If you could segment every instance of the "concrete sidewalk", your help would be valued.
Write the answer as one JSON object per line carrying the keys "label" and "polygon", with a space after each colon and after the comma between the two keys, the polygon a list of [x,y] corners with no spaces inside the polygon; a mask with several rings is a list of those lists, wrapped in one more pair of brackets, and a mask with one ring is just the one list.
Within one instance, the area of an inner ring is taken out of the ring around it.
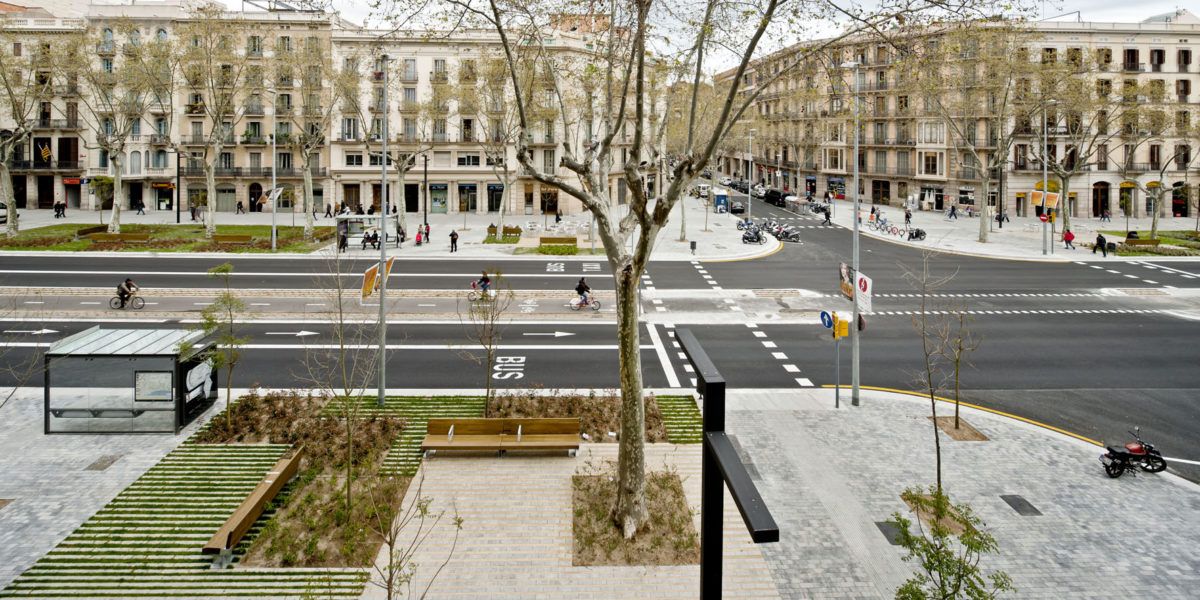
{"label": "concrete sidewalk", "polygon": [[[956,220],[949,220],[944,212],[913,211],[912,226],[926,231],[928,237],[923,241],[908,241],[903,238],[873,231],[868,227],[871,205],[861,204],[862,217],[860,234],[908,246],[983,257],[1064,262],[1072,261],[1187,260],[1200,260],[1195,257],[1139,256],[1118,257],[1111,252],[1107,258],[1083,245],[1093,243],[1099,231],[1126,231],[1126,220],[1115,216],[1110,223],[1093,218],[1072,218],[1070,227],[1076,236],[1074,250],[1064,248],[1061,222],[1056,224],[1056,234],[1049,244],[1049,252],[1043,256],[1043,225],[1037,217],[1019,217],[1009,213],[1010,221],[999,227],[992,218],[989,222],[988,243],[979,242],[979,217],[968,217],[961,213]],[[835,203],[832,221],[839,226],[852,228],[852,203],[846,199]],[[1193,230],[1197,227],[1195,218],[1163,217],[1159,221],[1159,230]],[[901,207],[879,207],[889,222],[903,227],[904,211]],[[1151,218],[1129,219],[1129,228],[1133,230],[1149,230]],[[1105,235],[1109,242],[1120,242],[1123,236]]]}
{"label": "concrete sidewalk", "polygon": [[[424,224],[425,215],[417,213],[405,214],[405,223],[408,240],[399,250],[389,245],[389,254],[402,258],[483,258],[570,261],[577,260],[604,261],[603,246],[598,236],[590,238],[588,232],[592,222],[590,213],[564,215],[562,223],[556,224],[554,215],[504,215],[504,225],[523,227],[526,239],[542,235],[576,235],[581,252],[596,248],[598,255],[558,256],[531,254],[514,255],[515,244],[484,244],[488,226],[497,223],[497,215],[492,213],[477,214],[437,214],[427,215],[432,241],[419,247],[414,244],[417,224]],[[677,208],[673,210],[667,224],[657,237],[652,259],[658,261],[721,260],[742,260],[770,254],[778,250],[780,243],[773,239],[763,245],[741,244],[741,232],[736,229],[737,217],[729,214],[707,214],[699,199],[685,196],[681,203],[686,211],[686,216]],[[66,219],[54,219],[52,210],[22,209],[20,222],[22,230],[57,224],[95,225],[108,220],[109,212],[68,210]],[[271,225],[272,216],[270,212],[241,214],[219,213],[216,220],[219,225]],[[146,215],[137,215],[131,211],[122,211],[122,224],[175,224],[174,211],[148,211]],[[305,214],[288,212],[276,215],[277,226],[303,226]],[[377,257],[379,251],[351,243],[345,257]],[[451,254],[449,236],[451,231],[459,232],[458,251]],[[315,221],[316,226],[334,226],[336,222],[320,213]],[[332,244],[314,254],[331,256],[334,248]],[[679,241],[681,220],[685,220],[686,241]],[[123,252],[111,254],[122,256],[146,255],[152,253]],[[164,253],[159,256],[197,256],[189,253]],[[183,225],[192,225],[188,213],[182,213]],[[694,255],[690,248],[691,240],[698,244]],[[36,252],[40,257],[55,254],[50,252]],[[223,253],[205,253],[201,256],[215,256]],[[238,254],[236,256],[273,256]]]}

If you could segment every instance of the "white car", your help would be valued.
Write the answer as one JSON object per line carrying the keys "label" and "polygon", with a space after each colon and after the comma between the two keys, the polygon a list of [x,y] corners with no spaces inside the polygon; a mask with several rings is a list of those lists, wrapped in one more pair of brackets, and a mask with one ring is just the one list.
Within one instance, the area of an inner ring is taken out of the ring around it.
{"label": "white car", "polygon": [[732,184],[732,180],[731,178],[727,176],[722,176],[719,181],[720,185],[724,186],[728,186]]}
{"label": "white car", "polygon": [[696,186],[696,195],[701,198],[707,198],[709,194],[710,186],[709,184],[701,183]]}
{"label": "white car", "polygon": [[8,224],[8,206],[4,203],[0,203],[0,224]]}

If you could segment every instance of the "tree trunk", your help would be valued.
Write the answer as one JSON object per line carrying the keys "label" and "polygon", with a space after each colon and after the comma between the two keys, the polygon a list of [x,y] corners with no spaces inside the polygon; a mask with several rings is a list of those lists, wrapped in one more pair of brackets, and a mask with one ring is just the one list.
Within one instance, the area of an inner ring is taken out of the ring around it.
{"label": "tree trunk", "polygon": [[108,233],[120,234],[120,222],[121,206],[123,201],[122,164],[121,151],[115,151],[110,153],[111,159],[110,159],[114,174],[112,180],[112,211],[110,221],[108,228]]}
{"label": "tree trunk", "polygon": [[991,220],[988,213],[988,199],[990,196],[990,186],[991,182],[990,178],[985,178],[983,184],[983,196],[980,205],[980,224],[978,239],[979,243],[987,243],[988,241]]}
{"label": "tree trunk", "polygon": [[398,229],[404,229],[407,233],[405,190],[405,181],[408,168],[397,167],[395,194],[396,199],[394,206],[396,210],[397,217]]}
{"label": "tree trunk", "polygon": [[17,235],[19,231],[19,226],[16,205],[13,195],[12,183],[10,172],[7,163],[7,150],[6,148],[4,154],[0,159],[0,201],[6,205],[7,218],[6,233],[7,237],[13,237]]}
{"label": "tree trunk", "polygon": [[618,338],[622,403],[618,461],[618,491],[612,517],[626,539],[631,539],[649,518],[645,498],[645,481],[644,462],[645,426],[638,316],[640,275],[630,264],[614,274],[618,319]]}
{"label": "tree trunk", "polygon": [[[309,243],[313,240],[314,230],[313,186],[311,169],[307,166],[303,167],[303,192],[304,196],[303,209],[305,213],[304,240]],[[308,157],[306,152],[304,156],[304,161],[306,165],[308,164]]]}
{"label": "tree trunk", "polygon": [[1157,234],[1159,221],[1160,205],[1163,185],[1162,187],[1160,184],[1158,192],[1152,195],[1152,206],[1153,210],[1151,226],[1150,239],[1157,239]]}
{"label": "tree trunk", "polygon": [[[1064,177],[1060,176],[1060,210],[1058,211],[1062,216],[1062,227],[1064,231],[1070,227],[1069,202],[1069,193],[1071,177]],[[1054,244],[1054,222],[1051,225],[1051,243]]]}
{"label": "tree trunk", "polygon": [[[205,219],[205,238],[211,240],[215,233],[216,195],[215,173],[217,157],[215,157],[210,161],[206,161],[205,166],[206,194]],[[215,155],[219,158],[219,150]]]}
{"label": "tree trunk", "polygon": [[942,459],[940,451],[940,437],[937,422],[936,400],[933,393],[930,394],[931,406],[931,411],[933,423],[933,429],[935,444],[936,483],[936,487],[938,494],[942,494]]}

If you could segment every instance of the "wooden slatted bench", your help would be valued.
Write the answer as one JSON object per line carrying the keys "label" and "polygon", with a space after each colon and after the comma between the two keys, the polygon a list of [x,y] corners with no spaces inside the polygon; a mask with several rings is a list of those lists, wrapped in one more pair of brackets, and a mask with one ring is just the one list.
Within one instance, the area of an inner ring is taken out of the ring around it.
{"label": "wooden slatted bench", "polygon": [[578,241],[577,236],[541,236],[538,241],[542,245],[563,245],[576,246]]}
{"label": "wooden slatted bench", "polygon": [[1128,246],[1145,246],[1156,247],[1161,244],[1159,239],[1149,239],[1127,238],[1122,242]]}
{"label": "wooden slatted bench", "polygon": [[580,439],[580,422],[578,418],[450,418],[446,419],[429,419],[426,434],[420,449],[427,455],[440,450],[469,451],[494,451],[501,455],[511,450],[566,451],[572,455],[578,448]]}
{"label": "wooden slatted bench", "polygon": [[274,465],[264,478],[202,548],[202,553],[222,555],[213,564],[213,568],[224,568],[232,559],[232,550],[242,539],[261,515],[268,504],[297,473],[303,454],[303,445],[292,450]]}
{"label": "wooden slatted bench", "polygon": [[251,243],[252,239],[252,236],[247,234],[214,234],[212,239],[215,244],[236,244],[243,245]]}
{"label": "wooden slatted bench", "polygon": [[111,242],[134,243],[147,243],[150,239],[150,233],[92,233],[86,237],[94,242]]}

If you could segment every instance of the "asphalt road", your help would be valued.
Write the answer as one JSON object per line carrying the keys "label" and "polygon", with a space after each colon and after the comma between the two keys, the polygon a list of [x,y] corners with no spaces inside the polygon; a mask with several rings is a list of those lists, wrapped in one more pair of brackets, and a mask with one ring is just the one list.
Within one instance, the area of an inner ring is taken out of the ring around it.
{"label": "asphalt road", "polygon": [[[963,396],[971,402],[1051,424],[1098,440],[1117,441],[1135,424],[1169,456],[1200,462],[1200,376],[1199,319],[1200,261],[1081,263],[1045,263],[986,259],[934,253],[927,258],[932,278],[946,280],[936,291],[935,309],[952,304],[977,312],[970,327],[980,344],[962,378]],[[647,269],[662,300],[643,309],[658,316],[705,314],[720,316],[692,327],[733,387],[774,388],[834,384],[833,343],[811,317],[817,309],[849,307],[836,296],[838,263],[850,259],[851,237],[844,228],[817,226],[819,219],[795,215],[755,200],[754,217],[773,216],[801,226],[802,241],[761,260],[729,262],[652,262]],[[911,390],[923,355],[911,319],[920,302],[910,274],[920,270],[927,256],[921,250],[863,236],[861,240],[862,270],[874,280],[876,296],[862,344],[862,384]],[[506,331],[501,355],[524,358],[521,378],[495,380],[500,386],[613,387],[618,382],[613,323],[604,321],[513,324]],[[128,274],[144,287],[211,288],[218,284],[205,271],[226,258],[4,256],[0,268],[0,286],[109,287]],[[467,358],[477,355],[461,325],[450,318],[434,323],[397,323],[389,329],[391,387],[480,387],[489,371]],[[582,275],[598,290],[613,289],[605,260],[400,260],[395,273],[403,289],[462,290],[483,270],[504,273],[515,290],[568,291]],[[246,328],[252,347],[244,365],[245,382],[284,387],[297,384],[299,366],[331,338],[327,324],[317,321],[253,323]],[[328,285],[332,263],[326,259],[234,258],[237,288],[316,290]],[[661,352],[643,326],[643,371],[648,386],[687,385],[689,379],[664,327],[656,327]],[[747,325],[747,314],[730,311],[726,303],[764,305],[805,323]],[[746,296],[752,290],[797,289],[817,292],[797,304]],[[338,263],[351,285],[372,261],[348,258]],[[37,337],[27,333],[0,333],[0,343],[27,343]],[[91,324],[57,321],[47,326],[63,335]],[[849,382],[849,343],[842,343],[842,382]],[[31,330],[30,322],[0,322],[5,331]],[[1180,472],[1200,480],[1200,469],[1178,462]],[[733,297],[706,296],[719,288]],[[14,347],[12,357],[34,350]]]}

